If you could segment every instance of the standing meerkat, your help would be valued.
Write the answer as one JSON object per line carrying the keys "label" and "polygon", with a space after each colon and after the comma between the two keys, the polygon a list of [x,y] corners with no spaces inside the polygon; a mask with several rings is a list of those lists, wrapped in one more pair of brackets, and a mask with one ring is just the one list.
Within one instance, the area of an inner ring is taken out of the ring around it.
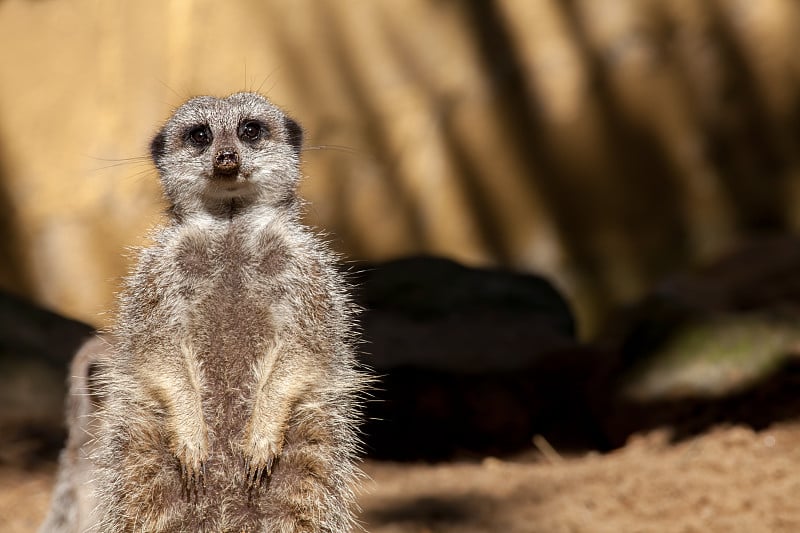
{"label": "standing meerkat", "polygon": [[98,378],[103,401],[97,411],[98,426],[93,458],[97,491],[96,530],[104,532],[345,532],[354,527],[355,486],[359,473],[356,463],[360,398],[369,380],[354,358],[354,309],[334,256],[323,242],[301,223],[301,203],[297,195],[301,127],[265,98],[255,93],[237,93],[226,98],[196,97],[180,106],[152,141],[151,150],[169,205],[169,223],[154,235],[154,244],[139,251],[138,261],[121,294],[111,355],[99,363]]}
{"label": "standing meerkat", "polygon": [[65,448],[60,452],[58,474],[53,492],[49,511],[40,529],[40,533],[76,533],[97,530],[92,522],[94,509],[96,505],[94,484],[95,480],[94,469],[91,459],[94,447],[98,421],[95,416],[100,400],[94,381],[98,362],[109,355],[110,338],[95,336],[86,340],[74,356],[69,367],[68,392],[66,402],[66,419],[69,432]]}

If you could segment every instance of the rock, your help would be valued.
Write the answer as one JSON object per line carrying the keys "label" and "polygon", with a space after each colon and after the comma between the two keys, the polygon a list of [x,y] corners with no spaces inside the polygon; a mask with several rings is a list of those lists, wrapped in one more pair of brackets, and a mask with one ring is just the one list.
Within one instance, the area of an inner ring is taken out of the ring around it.
{"label": "rock", "polygon": [[548,281],[538,276],[495,270],[468,268],[446,259],[429,257],[417,257],[394,261],[363,270],[358,279],[360,303],[368,310],[362,321],[371,363],[380,370],[398,367],[414,367],[462,373],[476,373],[519,369],[546,354],[574,346],[575,327],[574,318],[564,298]]}
{"label": "rock", "polygon": [[631,433],[659,426],[670,426],[678,437],[694,435],[720,423],[747,424],[757,429],[796,415],[800,407],[794,391],[800,370],[800,285],[797,274],[800,270],[800,239],[781,237],[748,244],[707,266],[669,279],[644,301],[629,312],[618,346],[620,356],[611,387],[616,391],[601,420],[610,442],[615,445],[622,444]]}
{"label": "rock", "polygon": [[60,448],[64,435],[63,425],[67,370],[72,355],[80,344],[93,333],[93,328],[80,322],[68,319],[9,294],[0,292],[0,463],[23,461],[39,453],[53,454]]}
{"label": "rock", "polygon": [[655,292],[629,314],[627,330],[620,347],[622,365],[623,393],[643,401],[689,396],[720,396],[740,390],[770,374],[786,357],[796,355],[800,336],[800,285],[797,274],[800,270],[800,240],[793,238],[775,238],[746,245],[704,268],[671,278],[660,285]]}
{"label": "rock", "polygon": [[557,443],[573,440],[596,439],[587,397],[600,357],[576,344],[574,319],[565,300],[549,282],[539,276],[466,267],[441,258],[419,257],[391,262],[363,270],[359,277],[359,301],[366,308],[362,320],[368,362],[382,377],[375,401],[369,403],[369,423],[366,431],[370,454],[376,457],[396,459],[440,459],[459,454],[503,454],[530,447],[533,436],[542,432]]}
{"label": "rock", "polygon": [[686,397],[720,397],[743,390],[769,376],[787,356],[797,357],[800,346],[800,316],[782,315],[769,312],[748,312],[735,314],[718,314],[696,319],[678,328],[659,346],[654,346],[651,352],[638,358],[631,368],[624,373],[622,392],[625,397],[639,401],[665,400]]}

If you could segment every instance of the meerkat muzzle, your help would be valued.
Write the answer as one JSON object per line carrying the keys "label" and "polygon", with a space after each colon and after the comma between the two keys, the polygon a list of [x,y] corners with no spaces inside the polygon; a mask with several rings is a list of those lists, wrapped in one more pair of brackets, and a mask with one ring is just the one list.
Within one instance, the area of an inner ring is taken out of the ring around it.
{"label": "meerkat muzzle", "polygon": [[215,174],[228,175],[235,174],[239,169],[239,154],[235,149],[225,148],[218,151],[215,156],[213,161]]}

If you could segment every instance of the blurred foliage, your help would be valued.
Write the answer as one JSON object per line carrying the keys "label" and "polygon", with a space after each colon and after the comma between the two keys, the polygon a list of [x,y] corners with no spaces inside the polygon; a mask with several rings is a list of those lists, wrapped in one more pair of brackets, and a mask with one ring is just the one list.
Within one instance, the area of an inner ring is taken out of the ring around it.
{"label": "blurred foliage", "polygon": [[60,2],[0,1],[0,57],[5,73],[0,79],[0,285],[97,325],[127,264],[120,251],[137,242],[158,217],[158,186],[145,155],[148,138],[173,107],[192,94],[260,89],[290,111],[307,129],[304,195],[312,201],[308,220],[335,234],[335,245],[351,258],[375,261],[419,253],[445,256],[469,264],[537,271],[554,280],[572,300],[583,336],[595,332],[612,307],[634,301],[671,271],[714,259],[741,240],[798,230],[800,105],[800,4],[793,0],[484,0],[463,2],[439,0],[242,0],[221,4],[210,0],[120,1],[66,0]]}
{"label": "blurred foliage", "polygon": [[722,397],[742,390],[768,378],[787,359],[798,359],[800,344],[800,333],[797,314],[782,316],[773,312],[764,312],[698,317],[687,321],[671,333],[664,342],[649,346],[642,337],[637,340],[649,353],[638,354],[636,364],[624,375],[622,393],[625,397],[640,401],[668,400],[690,397]]}

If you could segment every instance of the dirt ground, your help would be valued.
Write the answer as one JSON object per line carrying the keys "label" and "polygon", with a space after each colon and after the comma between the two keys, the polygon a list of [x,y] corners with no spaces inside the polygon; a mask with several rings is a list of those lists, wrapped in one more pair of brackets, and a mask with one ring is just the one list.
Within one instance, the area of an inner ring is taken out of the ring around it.
{"label": "dirt ground", "polygon": [[[779,423],[757,433],[744,426],[719,427],[690,440],[672,443],[666,429],[632,437],[626,446],[607,454],[590,453],[574,457],[563,457],[539,440],[539,448],[511,460],[488,458],[480,462],[457,462],[434,464],[367,462],[364,468],[371,478],[361,499],[365,529],[374,533],[486,533],[490,532],[521,533],[715,533],[796,533],[800,528],[800,422]],[[55,466],[51,463],[27,471],[7,466],[0,468],[0,531],[11,533],[35,532],[48,503]]]}

